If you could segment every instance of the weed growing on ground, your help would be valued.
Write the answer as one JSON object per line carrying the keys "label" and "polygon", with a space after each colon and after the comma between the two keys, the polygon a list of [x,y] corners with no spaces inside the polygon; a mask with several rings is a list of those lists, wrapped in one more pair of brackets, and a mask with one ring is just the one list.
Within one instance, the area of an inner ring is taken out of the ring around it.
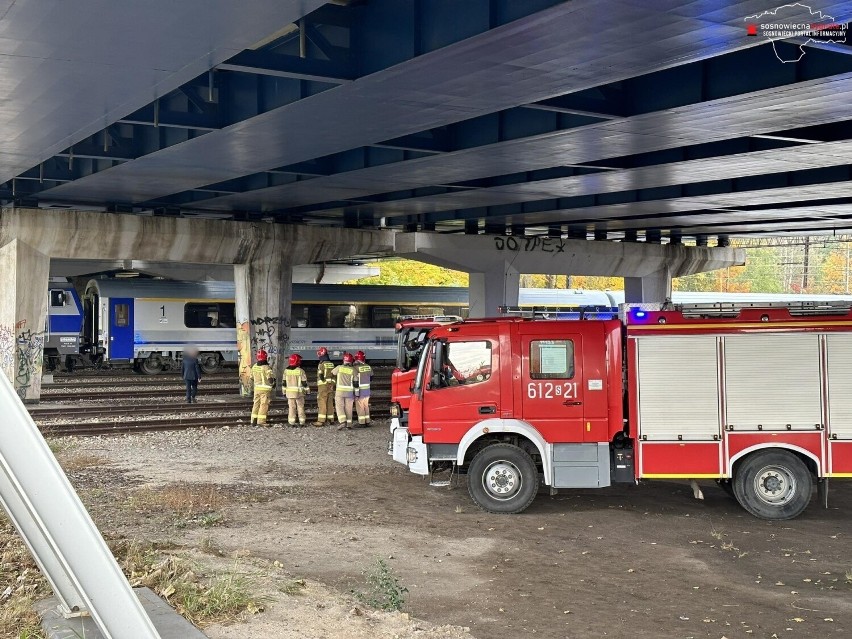
{"label": "weed growing on ground", "polygon": [[184,482],[180,482],[159,487],[148,487],[140,489],[131,497],[129,506],[138,512],[158,512],[164,510],[170,511],[183,518],[191,518],[212,513],[222,506],[225,500],[218,487],[213,484],[192,484]]}
{"label": "weed growing on ground", "polygon": [[852,569],[846,571],[845,576],[847,582],[852,583]]}
{"label": "weed growing on ground", "polygon": [[53,453],[55,455],[71,450],[77,445],[75,440],[68,438],[47,438],[47,442],[50,449]]}
{"label": "weed growing on ground", "polygon": [[405,604],[405,596],[408,590],[405,586],[401,585],[398,578],[393,574],[392,570],[383,559],[379,558],[374,562],[373,566],[364,573],[367,588],[366,592],[352,590],[353,594],[362,602],[372,607],[387,611],[400,611]]}
{"label": "weed growing on ground", "polygon": [[60,464],[65,472],[73,472],[83,470],[88,468],[104,466],[109,463],[108,459],[96,455],[86,454],[77,454],[60,459]]}
{"label": "weed growing on ground", "polygon": [[213,539],[209,537],[204,537],[201,541],[199,545],[199,550],[204,553],[219,557],[223,557],[225,554],[224,552]]}
{"label": "weed growing on ground", "polygon": [[303,579],[295,579],[279,586],[278,590],[286,595],[293,596],[301,595],[306,587],[306,581]]}

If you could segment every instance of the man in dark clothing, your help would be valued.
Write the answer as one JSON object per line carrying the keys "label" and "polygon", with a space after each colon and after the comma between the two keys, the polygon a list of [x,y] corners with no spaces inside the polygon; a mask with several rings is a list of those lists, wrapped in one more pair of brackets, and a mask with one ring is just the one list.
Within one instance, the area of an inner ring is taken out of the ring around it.
{"label": "man in dark clothing", "polygon": [[187,403],[196,403],[196,399],[198,384],[201,378],[201,368],[198,359],[198,350],[194,348],[185,349],[182,361],[182,376],[186,385],[186,397]]}

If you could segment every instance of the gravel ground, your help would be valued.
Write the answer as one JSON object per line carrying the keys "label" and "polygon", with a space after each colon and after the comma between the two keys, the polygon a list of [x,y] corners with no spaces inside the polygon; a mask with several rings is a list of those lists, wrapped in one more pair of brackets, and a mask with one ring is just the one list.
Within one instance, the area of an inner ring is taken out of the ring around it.
{"label": "gravel ground", "polygon": [[[370,429],[339,432],[332,428],[226,428],[59,441],[62,458],[89,457],[89,466],[69,473],[102,529],[149,540],[168,539],[192,548],[212,543],[247,572],[258,576],[258,586],[274,596],[267,611],[238,626],[209,629],[210,637],[317,638],[501,637],[734,638],[852,637],[852,559],[849,551],[852,483],[833,483],[830,510],[813,505],[801,518],[788,522],[762,522],[751,517],[711,483],[705,485],[705,501],[693,500],[687,483],[655,482],[634,488],[564,491],[553,498],[542,494],[525,514],[498,517],[476,510],[463,487],[434,490],[386,456],[386,425]],[[133,491],[176,483],[215,484],[223,502],[216,507],[223,518],[207,528],[192,518],[132,506]],[[365,587],[363,572],[382,557],[410,591],[405,609],[414,619],[354,610],[358,603],[345,593]],[[282,595],[275,586],[283,579],[306,578],[303,596]],[[268,568],[281,565],[281,576]]]}

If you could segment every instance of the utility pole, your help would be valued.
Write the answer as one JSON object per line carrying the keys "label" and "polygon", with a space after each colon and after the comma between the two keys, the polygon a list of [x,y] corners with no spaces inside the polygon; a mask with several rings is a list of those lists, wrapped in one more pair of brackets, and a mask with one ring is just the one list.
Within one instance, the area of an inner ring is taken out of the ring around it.
{"label": "utility pole", "polygon": [[802,293],[807,292],[808,286],[809,266],[810,238],[806,236],[804,243],[803,265],[802,286]]}

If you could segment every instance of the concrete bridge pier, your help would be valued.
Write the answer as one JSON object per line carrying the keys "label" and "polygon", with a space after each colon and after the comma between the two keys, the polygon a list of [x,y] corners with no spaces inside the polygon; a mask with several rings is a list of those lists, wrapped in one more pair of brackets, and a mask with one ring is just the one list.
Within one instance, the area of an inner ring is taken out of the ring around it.
{"label": "concrete bridge pier", "polygon": [[496,316],[498,306],[517,306],[520,274],[559,274],[621,276],[625,278],[625,296],[627,302],[662,302],[671,295],[672,278],[746,263],[744,251],[730,248],[687,247],[682,245],[628,242],[594,241],[548,237],[485,235],[451,235],[423,232],[397,234],[394,238],[395,254],[413,259],[470,273],[470,317]]}
{"label": "concrete bridge pier", "polygon": [[169,265],[175,265],[180,274],[190,266],[213,265],[234,267],[241,373],[246,374],[259,347],[271,353],[277,372],[282,372],[288,348],[293,267],[362,256],[386,255],[392,251],[392,232],[309,226],[112,214],[100,212],[0,208],[0,350],[0,369],[12,380],[20,396],[37,402],[40,393],[50,259],[91,262],[139,260],[167,274]]}
{"label": "concrete bridge pier", "polygon": [[21,240],[13,239],[0,248],[0,281],[3,293],[0,297],[0,368],[12,382],[20,398],[25,401],[37,401],[40,395],[47,306],[47,286],[50,263],[49,257]]}
{"label": "concrete bridge pier", "polygon": [[239,369],[241,392],[248,395],[251,388],[251,367],[254,361],[254,354],[261,349],[268,353],[270,363],[280,386],[287,357],[291,312],[293,265],[282,252],[262,256],[246,264],[234,265],[234,276],[236,292],[237,342],[240,356]]}
{"label": "concrete bridge pier", "polygon": [[624,277],[625,303],[662,302],[671,297],[672,291],[672,275],[670,270],[667,266],[651,274],[639,277]]}

